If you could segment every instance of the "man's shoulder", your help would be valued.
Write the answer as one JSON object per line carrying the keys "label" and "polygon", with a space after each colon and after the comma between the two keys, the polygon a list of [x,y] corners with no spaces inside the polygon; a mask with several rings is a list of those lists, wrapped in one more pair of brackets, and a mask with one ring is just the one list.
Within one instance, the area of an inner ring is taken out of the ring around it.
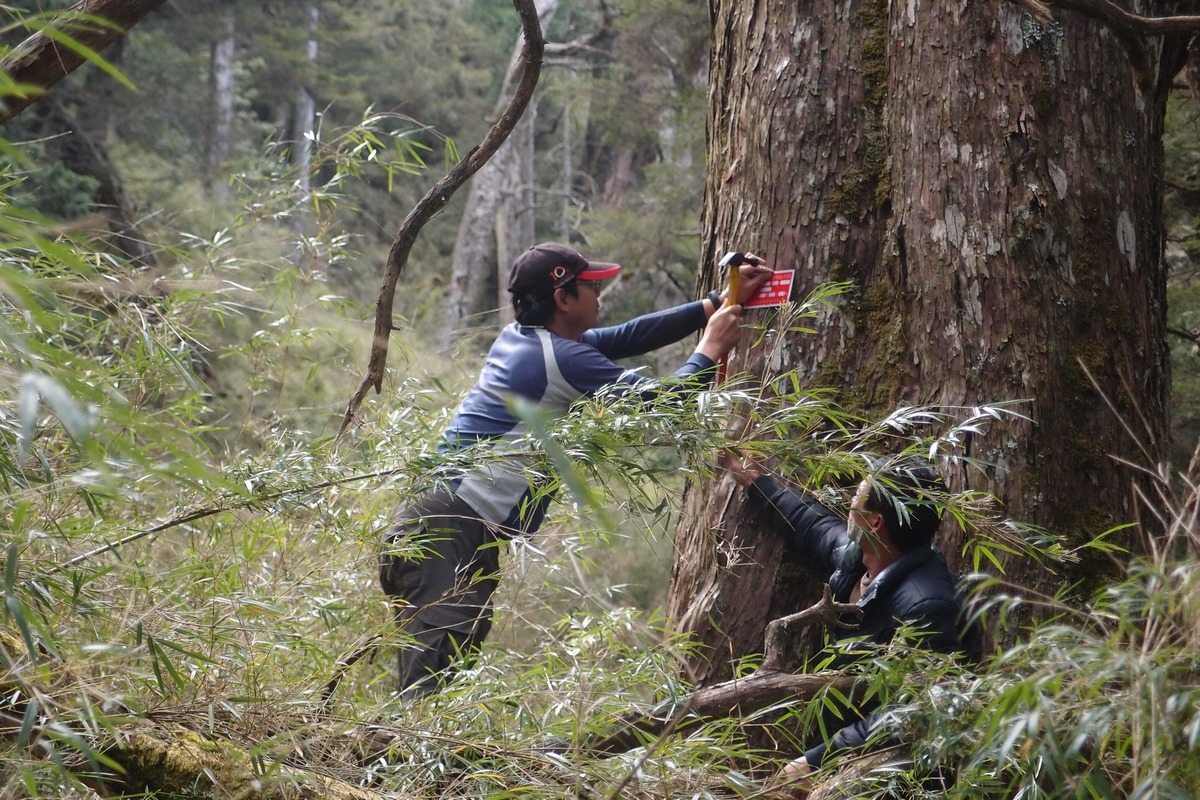
{"label": "man's shoulder", "polygon": [[905,608],[928,611],[943,607],[947,609],[958,609],[959,603],[955,579],[942,555],[935,550],[931,556],[913,568],[898,584],[893,596],[893,603],[895,610],[903,615]]}

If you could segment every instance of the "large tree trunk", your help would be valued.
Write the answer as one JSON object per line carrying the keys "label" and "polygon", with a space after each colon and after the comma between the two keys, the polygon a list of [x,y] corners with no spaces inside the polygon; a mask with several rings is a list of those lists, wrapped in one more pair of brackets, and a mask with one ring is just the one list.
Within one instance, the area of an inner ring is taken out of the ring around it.
{"label": "large tree trunk", "polygon": [[[1183,42],[1167,36],[1145,48],[1147,69],[1137,73],[1123,50],[1097,23],[1069,13],[1045,26],[1011,3],[851,2],[713,1],[709,164],[702,264],[713,265],[723,250],[755,248],[779,268],[796,268],[798,296],[825,280],[849,281],[854,288],[814,336],[789,335],[772,370],[797,369],[810,386],[837,388],[842,405],[877,417],[901,405],[963,406],[1025,398],[1031,422],[1000,422],[968,446],[968,454],[999,465],[989,473],[950,471],[950,486],[994,492],[1009,515],[1069,536],[1074,545],[1132,517],[1131,474],[1111,456],[1142,463],[1164,452],[1168,377],[1164,333],[1164,273],[1160,224],[1162,119],[1167,88],[1179,65]],[[708,481],[688,491],[669,603],[670,613],[708,649],[690,665],[703,685],[729,677],[731,660],[760,649],[765,622],[811,601],[820,580],[794,581],[778,540],[729,483]],[[1065,581],[1096,578],[1106,564],[1084,562],[1054,576],[1027,562],[1008,563],[1009,577],[1038,589],[1055,589]],[[737,352],[730,369],[764,375],[763,348]],[[960,553],[963,533],[947,525],[940,542],[952,562]],[[1136,428],[1144,453],[1105,407],[1102,392]]]}

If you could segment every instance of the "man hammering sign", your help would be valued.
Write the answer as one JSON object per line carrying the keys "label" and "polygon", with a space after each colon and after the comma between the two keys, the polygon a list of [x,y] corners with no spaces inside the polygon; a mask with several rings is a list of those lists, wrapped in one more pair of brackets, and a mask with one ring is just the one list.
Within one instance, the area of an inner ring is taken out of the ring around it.
{"label": "man hammering sign", "polygon": [[[436,690],[453,676],[455,657],[479,648],[491,628],[491,597],[497,585],[500,541],[539,530],[551,497],[526,468],[530,458],[513,447],[528,431],[509,409],[508,401],[520,397],[540,411],[560,416],[575,402],[605,388],[645,391],[648,379],[616,364],[615,360],[642,355],[703,331],[694,352],[672,376],[687,380],[694,391],[711,385],[718,365],[740,341],[742,306],[773,274],[759,258],[738,253],[724,259],[736,275],[725,292],[712,292],[703,299],[636,318],[618,326],[598,328],[601,283],[619,274],[618,264],[591,261],[566,244],[542,243],[529,248],[513,263],[509,283],[515,322],[503,329],[491,347],[477,382],[463,399],[438,448],[444,453],[482,451],[474,466],[464,468],[444,487],[407,499],[394,515],[395,522],[385,533],[380,562],[380,585],[391,598],[397,622],[414,642],[401,647],[398,660],[399,691],[411,699]],[[393,544],[420,542],[427,551],[419,558],[405,558]]]}

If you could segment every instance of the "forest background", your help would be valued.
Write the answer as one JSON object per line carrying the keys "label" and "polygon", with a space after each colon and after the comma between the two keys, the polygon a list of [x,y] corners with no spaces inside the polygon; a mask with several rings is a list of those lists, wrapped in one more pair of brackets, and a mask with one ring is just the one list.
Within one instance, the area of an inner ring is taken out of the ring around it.
{"label": "forest background", "polygon": [[[103,54],[113,70],[87,64],[5,126],[7,179],[3,401],[7,629],[87,678],[21,705],[4,792],[47,796],[98,791],[79,775],[107,763],[100,742],[129,716],[227,734],[243,746],[260,782],[286,784],[289,759],[357,784],[422,796],[500,796],[521,781],[552,797],[567,785],[616,786],[629,774],[666,796],[731,781],[764,758],[735,727],[671,745],[654,761],[574,759],[568,769],[533,754],[546,735],[599,725],[677,681],[675,647],[659,616],[671,567],[675,501],[693,464],[671,448],[651,447],[653,481],[621,481],[619,457],[602,475],[608,499],[571,495],[546,535],[514,545],[501,591],[495,642],[456,693],[418,713],[398,709],[390,695],[389,658],[371,643],[390,634],[388,612],[374,577],[376,538],[397,500],[440,468],[430,446],[462,390],[469,386],[500,318],[502,254],[470,267],[471,298],[462,293],[465,188],[422,231],[400,282],[391,375],[382,395],[370,398],[348,440],[334,441],[347,399],[363,375],[381,267],[398,223],[440,174],[485,133],[500,103],[520,24],[505,2],[168,2]],[[698,296],[709,20],[708,4],[669,0],[601,4],[557,3],[545,26],[550,48],[529,117],[527,174],[508,244],[558,238],[627,268],[603,298],[605,319],[616,320]],[[1194,95],[1182,79],[1168,113],[1166,205],[1175,470],[1186,470],[1200,432],[1200,303],[1195,280],[1200,248],[1200,124]],[[344,748],[333,729],[372,724],[412,735],[407,744],[359,769],[333,769]],[[8,3],[7,42],[14,45],[60,4]],[[683,347],[649,365],[664,373],[687,352]],[[600,429],[596,448],[626,446]],[[318,724],[298,719],[319,706]]]}

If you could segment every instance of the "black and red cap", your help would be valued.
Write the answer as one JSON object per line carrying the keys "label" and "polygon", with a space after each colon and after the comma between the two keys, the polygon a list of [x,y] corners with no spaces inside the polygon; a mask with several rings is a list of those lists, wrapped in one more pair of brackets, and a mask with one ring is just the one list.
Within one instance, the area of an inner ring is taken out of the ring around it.
{"label": "black and red cap", "polygon": [[551,242],[538,244],[529,248],[515,260],[510,275],[508,291],[515,295],[548,295],[573,280],[600,281],[615,277],[622,267],[614,263],[590,261],[574,249],[564,244]]}

